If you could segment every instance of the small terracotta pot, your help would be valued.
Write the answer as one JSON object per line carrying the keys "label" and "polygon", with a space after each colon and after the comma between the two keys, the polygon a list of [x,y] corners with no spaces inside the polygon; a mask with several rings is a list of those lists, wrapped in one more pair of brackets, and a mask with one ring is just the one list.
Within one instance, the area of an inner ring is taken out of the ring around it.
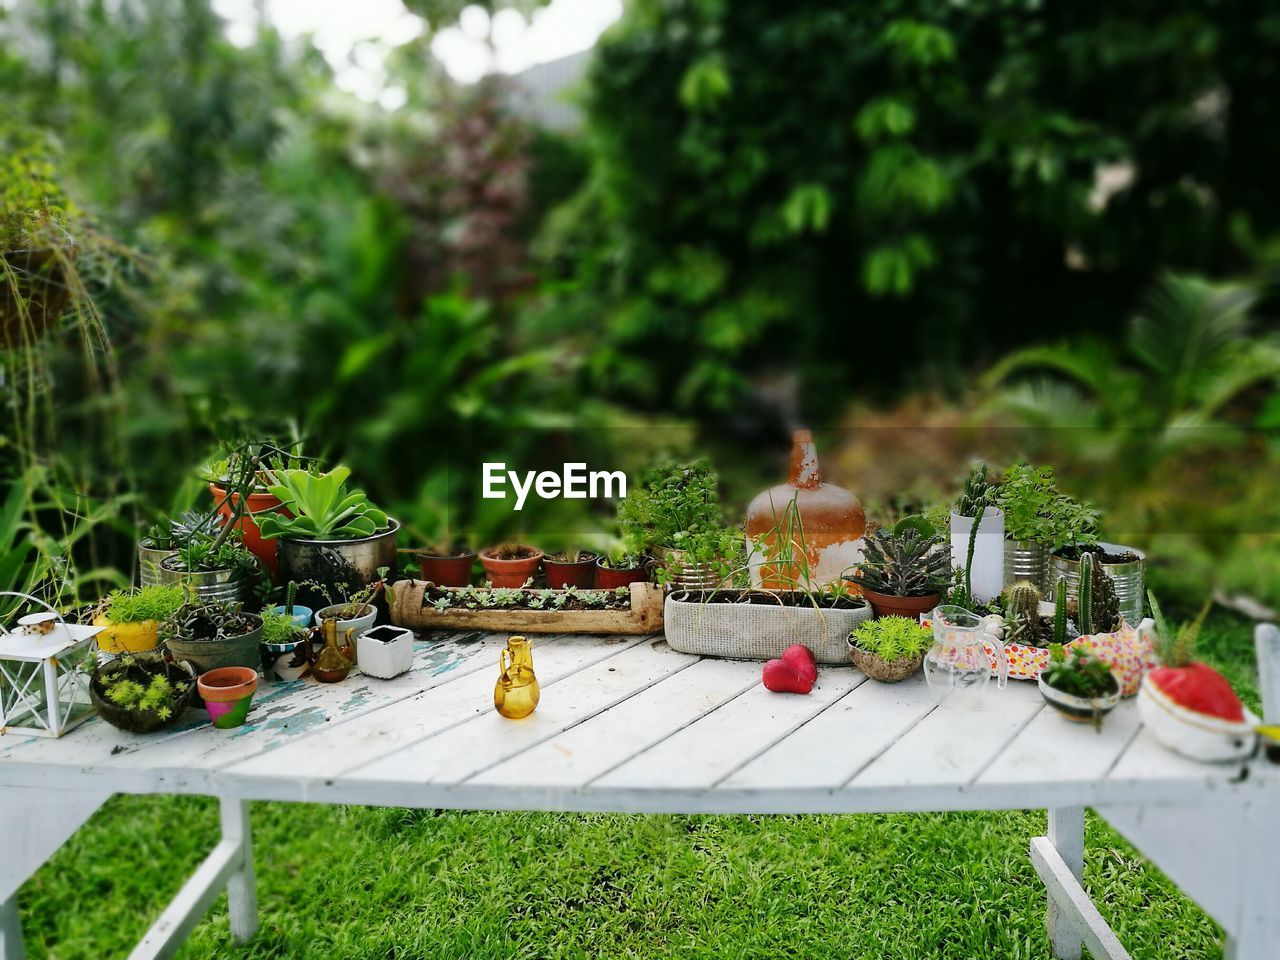
{"label": "small terracotta pot", "polygon": [[424,552],[417,555],[421,580],[429,581],[441,587],[465,587],[471,584],[473,566],[476,556],[475,551],[468,551],[463,554],[448,556],[437,555]]}
{"label": "small terracotta pot", "polygon": [[613,589],[633,583],[647,581],[648,577],[647,567],[641,566],[626,568],[614,568],[606,565],[603,557],[596,562],[594,588],[604,590]]}
{"label": "small terracotta pot", "polygon": [[[244,514],[237,523],[237,527],[242,530],[244,546],[262,562],[274,580],[277,572],[277,540],[264,540],[254,515],[281,507],[281,501],[273,495],[265,492],[257,492],[249,495]],[[221,485],[211,482],[208,486],[221,515],[228,518],[232,515],[233,507],[239,501],[239,494],[234,494],[228,500],[226,490]],[[283,516],[293,516],[287,511],[283,511]]]}
{"label": "small terracotta pot", "polygon": [[884,594],[862,587],[861,591],[864,598],[869,602],[876,617],[895,615],[917,620],[920,614],[931,610],[938,605],[941,599],[941,594],[918,597],[900,597]]}
{"label": "small terracotta pot", "polygon": [[214,726],[223,729],[238,727],[245,722],[258,681],[257,671],[245,667],[231,666],[218,668],[201,674],[197,681],[198,690]]}
{"label": "small terracotta pot", "polygon": [[486,579],[490,581],[494,587],[511,588],[521,587],[530,579],[536,577],[539,566],[544,556],[543,552],[532,548],[527,548],[533,550],[533,556],[507,560],[499,559],[491,555],[491,550],[480,551],[480,559],[486,574]]}
{"label": "small terracotta pot", "polygon": [[583,550],[578,561],[568,562],[543,557],[543,568],[549,589],[561,589],[571,586],[582,588],[590,588],[594,585],[596,563],[599,555]]}

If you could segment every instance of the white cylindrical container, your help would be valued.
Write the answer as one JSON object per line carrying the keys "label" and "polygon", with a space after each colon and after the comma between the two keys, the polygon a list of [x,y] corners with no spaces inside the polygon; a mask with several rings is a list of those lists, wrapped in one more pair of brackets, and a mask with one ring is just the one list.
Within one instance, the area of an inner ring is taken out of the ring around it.
{"label": "white cylindrical container", "polygon": [[[1002,592],[1004,577],[1004,513],[998,508],[988,506],[984,512],[976,536],[971,572],[972,592],[975,599],[982,602],[989,602]],[[965,568],[974,518],[962,516],[953,512],[950,519],[950,531],[952,567],[961,570]]]}

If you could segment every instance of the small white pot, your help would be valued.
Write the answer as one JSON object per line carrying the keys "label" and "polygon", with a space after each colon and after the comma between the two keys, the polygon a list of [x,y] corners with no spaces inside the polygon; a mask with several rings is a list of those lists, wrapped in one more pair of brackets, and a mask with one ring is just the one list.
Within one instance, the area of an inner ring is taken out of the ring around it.
{"label": "small white pot", "polygon": [[[342,642],[348,629],[353,629],[356,637],[373,627],[377,614],[376,608],[370,604],[361,604],[362,612],[360,616],[352,618],[337,618],[337,630],[339,642]],[[316,626],[323,627],[323,620],[335,618],[337,612],[348,606],[348,604],[338,604],[322,608],[315,613],[314,622]]]}
{"label": "small white pot", "polygon": [[357,662],[362,673],[383,679],[391,679],[408,671],[413,664],[413,632],[405,628],[383,625],[361,634],[357,639]]}
{"label": "small white pot", "polygon": [[[988,602],[1000,594],[1004,585],[1004,552],[1005,544],[1004,531],[1005,517],[1001,509],[989,506],[984,512],[976,536],[971,574],[972,590],[975,599],[982,602]],[[967,559],[970,536],[975,518],[961,516],[953,512],[950,518],[950,532],[952,567],[963,570]]]}
{"label": "small white pot", "polygon": [[1254,728],[1261,721],[1246,708],[1243,722],[1237,723],[1188,710],[1176,703],[1157,688],[1148,674],[1143,681],[1136,700],[1141,721],[1165,747],[1191,759],[1201,761],[1220,762],[1244,759],[1253,754],[1256,738]]}

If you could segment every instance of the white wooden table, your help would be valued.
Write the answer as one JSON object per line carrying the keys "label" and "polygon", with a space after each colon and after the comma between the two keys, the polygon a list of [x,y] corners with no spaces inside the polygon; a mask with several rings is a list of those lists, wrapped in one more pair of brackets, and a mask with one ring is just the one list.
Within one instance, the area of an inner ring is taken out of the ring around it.
{"label": "white wooden table", "polygon": [[[920,678],[889,686],[867,680],[852,667],[824,668],[810,696],[771,694],[759,684],[760,664],[704,659],[673,652],[660,637],[535,637],[535,665],[543,689],[540,709],[524,721],[503,720],[490,705],[502,635],[469,634],[419,641],[414,671],[390,682],[355,676],[338,685],[286,684],[265,686],[244,728],[221,732],[194,715],[173,731],[145,737],[123,734],[96,719],[57,741],[0,736],[0,822],[5,823],[0,860],[0,959],[23,956],[16,890],[112,793],[191,793],[221,798],[223,838],[137,948],[134,957],[170,956],[224,888],[228,891],[232,933],[240,941],[250,938],[258,926],[247,802],[269,800],[443,808],[694,813],[831,813],[1048,808],[1048,836],[1031,840],[1030,855],[1048,890],[1048,925],[1056,957],[1079,957],[1083,942],[1095,958],[1127,956],[1082,889],[1084,807],[1093,806],[1229,931],[1228,956],[1237,960],[1276,960],[1280,952],[1280,768],[1260,761],[1226,766],[1197,765],[1166,751],[1142,730],[1132,701],[1109,716],[1101,733],[1065,721],[1043,705],[1035,685],[1013,682],[1003,692],[991,685],[980,709],[934,703]],[[1280,635],[1271,627],[1258,633],[1269,663],[1280,664]],[[1263,664],[1269,712],[1280,703],[1276,679]]]}

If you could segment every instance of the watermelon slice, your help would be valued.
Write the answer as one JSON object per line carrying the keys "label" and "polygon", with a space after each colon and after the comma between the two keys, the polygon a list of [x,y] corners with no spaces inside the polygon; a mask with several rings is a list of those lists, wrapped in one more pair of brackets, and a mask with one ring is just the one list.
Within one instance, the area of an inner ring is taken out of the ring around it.
{"label": "watermelon slice", "polygon": [[1207,664],[1198,661],[1182,667],[1160,667],[1150,671],[1150,680],[1157,689],[1178,705],[1188,710],[1232,722],[1244,722],[1244,712],[1242,703],[1223,676]]}

